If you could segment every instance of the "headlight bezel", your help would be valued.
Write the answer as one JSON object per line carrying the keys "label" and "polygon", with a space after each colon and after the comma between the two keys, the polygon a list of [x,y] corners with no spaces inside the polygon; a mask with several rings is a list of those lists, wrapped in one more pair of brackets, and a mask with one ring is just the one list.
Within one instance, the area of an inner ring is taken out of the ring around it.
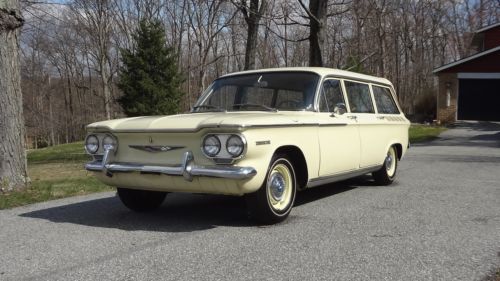
{"label": "headlight bezel", "polygon": [[[233,134],[229,136],[226,141],[226,146],[225,148],[228,154],[232,156],[232,158],[237,158],[241,156],[245,150],[246,144],[244,139],[241,135],[235,134]],[[240,146],[241,148],[238,153],[234,154],[230,151],[230,141],[236,139],[242,144]]]}
{"label": "headlight bezel", "polygon": [[[95,134],[90,134],[85,138],[84,147],[85,151],[89,154],[92,155],[94,155],[99,151],[100,147],[100,142],[99,137]],[[88,145],[89,141],[90,138],[95,138],[96,142],[95,144],[96,146],[95,150],[93,150],[89,149]]]}
{"label": "headlight bezel", "polygon": [[[106,150],[108,150],[111,152],[116,153],[118,149],[119,143],[117,137],[111,133],[105,132],[88,132],[84,142],[84,149],[87,154],[93,156],[101,156],[105,154]],[[93,140],[95,142],[96,148],[91,150],[89,144],[89,140]],[[113,143],[112,147],[108,147],[109,143]]]}
{"label": "headlight bezel", "polygon": [[[222,142],[221,142],[219,137],[215,134],[208,134],[204,136],[202,140],[201,149],[204,155],[209,158],[215,158],[221,152],[222,148]],[[206,145],[206,141],[212,138],[217,141],[216,142],[218,145],[217,151],[214,153],[210,153],[204,148],[208,145]]]}
{"label": "headlight bezel", "polygon": [[[201,139],[200,148],[204,156],[212,160],[217,164],[232,164],[236,161],[244,157],[247,151],[247,143],[246,139],[243,134],[237,133],[215,132],[211,132],[204,135]],[[211,136],[215,136],[221,142],[221,147],[216,155],[209,155],[205,152],[204,147],[205,140]],[[236,136],[241,142],[243,147],[239,154],[233,154],[228,151],[228,140]]]}
{"label": "headlight bezel", "polygon": [[[112,151],[116,151],[118,147],[118,141],[116,137],[111,134],[104,134],[101,143],[102,147],[104,151],[108,150]],[[107,149],[106,145],[110,145],[105,143],[105,142],[107,139],[111,139],[112,143],[112,147],[110,148],[108,147]]]}

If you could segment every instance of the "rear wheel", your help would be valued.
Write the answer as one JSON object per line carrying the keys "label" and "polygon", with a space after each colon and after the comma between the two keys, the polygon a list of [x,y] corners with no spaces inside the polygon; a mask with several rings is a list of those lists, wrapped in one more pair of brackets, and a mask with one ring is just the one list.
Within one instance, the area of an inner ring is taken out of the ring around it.
{"label": "rear wheel", "polygon": [[139,212],[145,212],[154,210],[158,208],[163,202],[167,194],[166,192],[151,191],[143,190],[139,190],[123,188],[117,188],[117,193],[120,199],[125,206],[134,211]]}
{"label": "rear wheel", "polygon": [[397,152],[395,146],[391,146],[388,151],[382,167],[377,171],[372,173],[374,179],[377,185],[387,185],[391,184],[394,180],[396,176],[397,169],[398,163],[398,157]]}
{"label": "rear wheel", "polygon": [[280,222],[286,219],[291,211],[294,203],[296,192],[296,185],[297,185],[295,172],[293,166],[286,156],[280,155],[275,155],[272,160],[266,176],[266,180],[258,191],[246,195],[247,209],[251,218],[262,224],[271,224]]}

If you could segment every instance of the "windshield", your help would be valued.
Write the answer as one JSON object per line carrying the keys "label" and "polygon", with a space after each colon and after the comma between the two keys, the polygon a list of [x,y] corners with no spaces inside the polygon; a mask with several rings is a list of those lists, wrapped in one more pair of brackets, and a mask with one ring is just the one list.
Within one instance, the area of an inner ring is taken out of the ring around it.
{"label": "windshield", "polygon": [[319,80],[319,75],[307,72],[265,72],[261,73],[232,76],[215,80],[215,81],[205,92],[194,107],[192,112],[221,111],[267,111],[286,110],[290,111],[313,110],[313,104],[315,91]]}

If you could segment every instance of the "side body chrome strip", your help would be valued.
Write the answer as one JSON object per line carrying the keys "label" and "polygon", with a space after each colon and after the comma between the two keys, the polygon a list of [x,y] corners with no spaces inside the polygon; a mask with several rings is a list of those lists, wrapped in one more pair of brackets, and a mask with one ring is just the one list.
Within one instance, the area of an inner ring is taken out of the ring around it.
{"label": "side body chrome strip", "polygon": [[307,184],[306,186],[307,188],[314,187],[330,183],[341,181],[350,178],[363,175],[369,173],[379,170],[382,166],[383,165],[378,165],[376,166],[368,167],[357,170],[347,172],[333,175],[310,179]]}
{"label": "side body chrome strip", "polygon": [[87,132],[101,132],[124,133],[195,133],[200,131],[204,129],[226,129],[241,130],[253,128],[275,128],[298,127],[332,127],[347,126],[347,123],[328,123],[324,124],[318,123],[290,123],[288,124],[248,125],[233,125],[229,124],[213,125],[206,125],[198,127],[194,129],[111,129],[110,127],[104,126],[95,127],[91,128],[87,128]]}

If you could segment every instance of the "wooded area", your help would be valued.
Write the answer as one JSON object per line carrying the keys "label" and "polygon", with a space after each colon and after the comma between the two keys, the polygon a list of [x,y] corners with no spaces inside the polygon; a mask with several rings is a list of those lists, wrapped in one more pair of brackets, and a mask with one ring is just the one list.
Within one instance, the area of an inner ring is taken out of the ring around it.
{"label": "wooded area", "polygon": [[255,68],[318,65],[355,71],[385,77],[393,82],[404,110],[408,114],[432,115],[434,111],[436,87],[432,71],[435,67],[470,54],[471,32],[483,26],[500,21],[500,0],[362,0],[358,1],[326,0],[234,0],[230,1],[196,0],[72,0],[59,3],[36,1],[21,1],[25,22],[21,35],[21,61],[27,146],[38,147],[84,139],[84,125],[98,120],[121,117],[123,113],[117,102],[120,92],[115,84],[121,62],[119,48],[130,48],[133,44],[132,35],[142,19],[158,19],[165,25],[167,44],[176,50],[179,71],[183,74],[181,112],[187,111],[211,80],[225,73]]}

